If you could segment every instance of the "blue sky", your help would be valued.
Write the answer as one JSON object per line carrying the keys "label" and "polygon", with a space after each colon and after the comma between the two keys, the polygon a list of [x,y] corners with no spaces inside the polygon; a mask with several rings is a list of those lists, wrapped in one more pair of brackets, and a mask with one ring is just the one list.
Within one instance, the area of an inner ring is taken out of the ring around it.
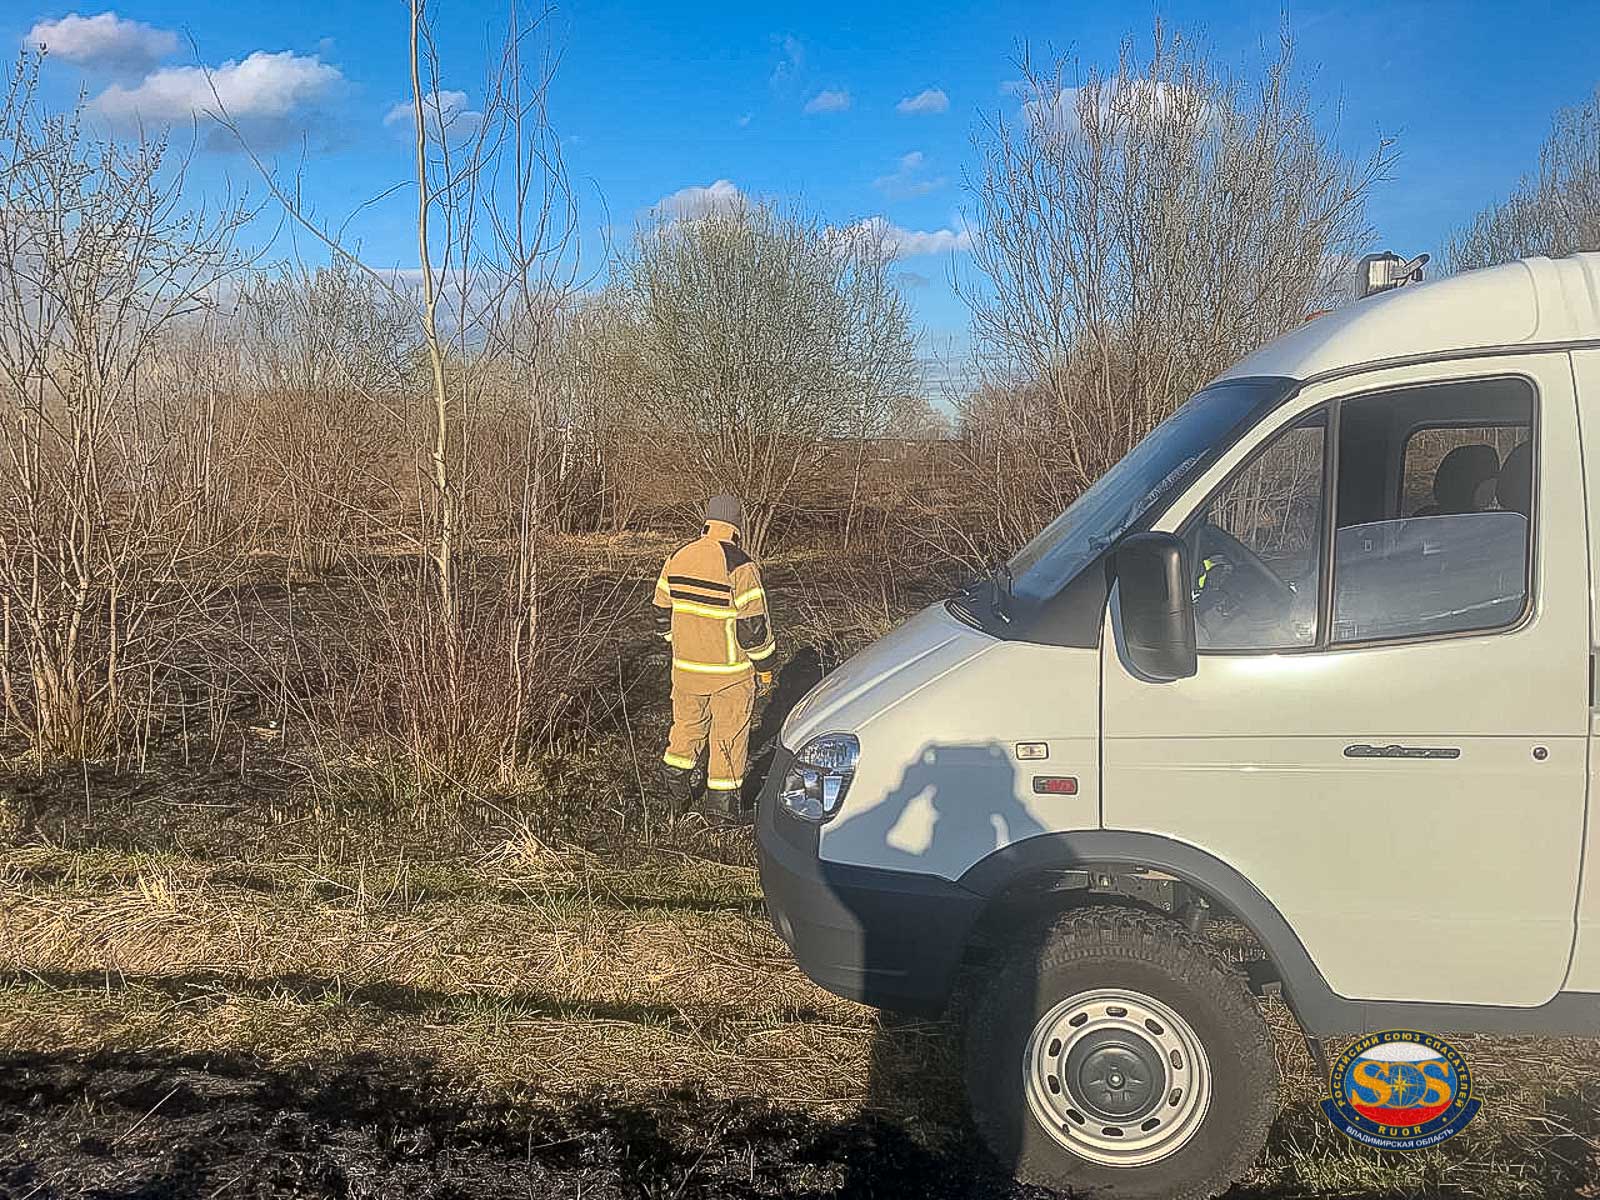
{"label": "blue sky", "polygon": [[[592,268],[602,264],[606,231],[625,231],[662,201],[689,208],[729,189],[797,204],[834,225],[880,217],[903,235],[899,273],[931,351],[962,342],[967,318],[949,277],[968,268],[962,241],[963,176],[977,165],[972,139],[985,115],[1014,111],[1019,101],[1003,90],[1022,44],[1109,64],[1126,35],[1147,43],[1154,16],[1200,36],[1226,65],[1257,60],[1287,14],[1301,67],[1345,146],[1365,151],[1382,135],[1396,137],[1402,159],[1370,206],[1380,245],[1407,252],[1440,249],[1447,233],[1532,166],[1555,109],[1582,101],[1600,82],[1600,3],[1258,3],[1204,4],[859,2],[650,4],[634,0],[562,0],[551,26],[562,60],[552,97],[553,114],[582,203],[583,247]],[[409,170],[404,123],[384,119],[408,94],[403,0],[279,0],[267,4],[205,0],[121,0],[116,9],[4,0],[0,39],[14,46],[41,28],[54,45],[45,80],[48,97],[64,103],[81,87],[101,121],[181,114],[197,101],[197,62],[219,69],[259,143],[291,164],[305,139],[304,192],[324,218],[337,222]],[[487,48],[505,8],[498,0],[437,0],[445,89],[462,92],[466,109],[481,98]],[[416,266],[409,196],[398,195],[361,213],[351,226],[368,261],[384,266]],[[260,191],[243,159],[205,136],[191,173],[203,188],[230,180]]]}

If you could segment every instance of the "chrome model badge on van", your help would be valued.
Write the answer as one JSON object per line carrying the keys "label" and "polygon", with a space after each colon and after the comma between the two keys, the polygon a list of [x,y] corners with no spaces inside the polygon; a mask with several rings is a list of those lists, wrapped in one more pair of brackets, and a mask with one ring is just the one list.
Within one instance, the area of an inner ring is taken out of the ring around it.
{"label": "chrome model badge on van", "polygon": [[1459,1133],[1476,1115],[1481,1102],[1473,1096],[1470,1069],[1460,1051],[1440,1037],[1412,1030],[1390,1030],[1362,1036],[1339,1056],[1330,1070],[1330,1096],[1321,1105],[1332,1124],[1352,1139],[1377,1149],[1419,1149],[1435,1146]]}

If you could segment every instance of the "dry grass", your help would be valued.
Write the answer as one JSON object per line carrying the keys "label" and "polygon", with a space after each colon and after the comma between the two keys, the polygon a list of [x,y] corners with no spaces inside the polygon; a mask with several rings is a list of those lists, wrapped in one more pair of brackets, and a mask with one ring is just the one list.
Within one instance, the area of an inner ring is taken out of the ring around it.
{"label": "dry grass", "polygon": [[700,859],[667,859],[622,870],[580,854],[553,856],[537,843],[515,840],[476,861],[419,863],[403,860],[329,868],[291,862],[234,867],[159,855],[17,850],[0,860],[0,956],[10,974],[0,1042],[13,1049],[53,1042],[85,1048],[227,1049],[279,1057],[405,1046],[492,1085],[574,1094],[600,1086],[652,1091],[693,1083],[715,1094],[758,1096],[829,1109],[858,1099],[875,1022],[867,1011],[819,992],[802,977],[762,919],[753,871]]}
{"label": "dry grass", "polygon": [[[846,1122],[868,1107],[936,1139],[965,1137],[952,1087],[952,1031],[936,1023],[884,1026],[872,1011],[830,996],[807,982],[765,924],[753,871],[687,852],[664,852],[628,863],[513,835],[461,856],[222,861],[177,854],[23,846],[0,853],[0,1050],[209,1052],[247,1055],[276,1066],[405,1052],[496,1094],[558,1100],[600,1093],[642,1099],[687,1087],[711,1097],[762,1101]],[[1285,1084],[1285,1109],[1251,1186],[1274,1193],[1531,1196],[1580,1191],[1600,1181],[1600,1046],[1593,1042],[1463,1038],[1486,1103],[1469,1134],[1427,1155],[1379,1157],[1342,1140],[1319,1117],[1320,1082],[1288,1010],[1268,1007]]]}

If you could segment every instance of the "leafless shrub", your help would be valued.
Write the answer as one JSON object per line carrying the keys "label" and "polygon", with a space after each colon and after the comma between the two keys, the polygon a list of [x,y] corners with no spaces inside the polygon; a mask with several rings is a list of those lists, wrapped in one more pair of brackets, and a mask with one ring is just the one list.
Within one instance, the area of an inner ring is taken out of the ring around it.
{"label": "leafless shrub", "polygon": [[33,90],[38,61],[24,57],[8,76],[0,121],[0,432],[0,668],[6,713],[40,755],[102,753],[130,720],[129,683],[163,669],[162,646],[187,619],[206,585],[205,532],[188,432],[175,426],[185,414],[150,401],[142,375],[166,331],[206,303],[227,276],[242,265],[232,239],[249,214],[237,204],[206,213],[182,207],[183,164],[171,170],[165,142],[101,143],[84,132],[79,112],[48,114]]}
{"label": "leafless shrub", "polygon": [[1600,250],[1600,93],[1599,89],[1586,103],[1559,112],[1540,152],[1537,172],[1521,180],[1509,197],[1482,210],[1472,223],[1452,237],[1445,257],[1450,270],[1467,270],[1534,255],[1560,256],[1578,252]]}
{"label": "leafless shrub", "polygon": [[[311,762],[326,777],[336,777],[357,760],[394,768],[418,794],[474,792],[513,784],[531,749],[555,749],[591,731],[595,696],[604,689],[618,621],[626,610],[627,585],[613,583],[597,598],[569,585],[560,554],[547,549],[537,603],[540,636],[527,640],[518,594],[506,588],[505,561],[495,554],[462,558],[458,577],[460,613],[453,630],[445,627],[424,562],[413,555],[353,558],[345,565],[338,606],[323,611],[307,610],[279,623],[274,660],[265,664],[275,680],[287,737],[312,751]],[[454,671],[439,669],[454,656]]]}
{"label": "leafless shrub", "polygon": [[1294,76],[1289,39],[1254,78],[1221,74],[1195,46],[1157,26],[1148,58],[1126,46],[1115,70],[1083,69],[1066,57],[1044,67],[1022,58],[1024,104],[1018,116],[996,118],[983,141],[984,166],[971,187],[975,211],[974,262],[985,285],[968,287],[985,384],[961,407],[961,427],[983,498],[985,522],[1000,545],[1015,545],[1068,503],[1218,370],[1325,305],[1340,269],[1369,240],[1363,210],[1369,190],[1394,161],[1387,142],[1358,162],[1339,152]]}
{"label": "leafless shrub", "polygon": [[263,520],[298,567],[323,572],[353,551],[370,549],[373,532],[410,522],[409,444],[414,410],[416,332],[414,308],[344,260],[313,270],[289,264],[249,281],[236,305],[244,331],[251,392],[241,409],[247,428],[248,486]]}
{"label": "leafless shrub", "polygon": [[216,308],[206,308],[168,327],[140,366],[141,412],[158,412],[172,437],[176,486],[194,495],[198,510],[196,519],[206,545],[245,548],[252,543],[260,514],[256,497],[249,493],[242,466],[251,432],[249,425],[255,388],[239,326]]}
{"label": "leafless shrub", "polygon": [[628,296],[616,287],[571,307],[559,338],[557,390],[565,407],[565,427],[571,431],[575,450],[585,460],[576,477],[589,488],[593,526],[610,530],[626,529],[647,511],[690,499],[689,487],[674,470],[638,404],[636,327]]}
{"label": "leafless shrub", "polygon": [[[581,580],[566,576],[551,547],[582,505],[588,456],[580,451],[599,428],[583,401],[568,403],[560,347],[568,329],[576,272],[576,211],[545,102],[555,59],[545,39],[546,16],[509,3],[501,50],[488,72],[481,117],[456,122],[437,99],[449,84],[433,31],[439,5],[411,0],[407,67],[411,78],[418,261],[415,284],[375,273],[317,223],[259,159],[251,157],[292,220],[322,240],[337,264],[330,270],[266,287],[266,314],[257,318],[258,341],[271,350],[282,400],[306,416],[302,431],[266,437],[282,478],[294,484],[288,506],[313,552],[363,526],[386,540],[362,539],[365,562],[344,556],[348,590],[362,612],[357,631],[329,653],[352,651],[361,668],[339,692],[363,694],[378,721],[357,732],[404,749],[418,771],[472,782],[509,773],[571,713],[563,683],[610,651],[606,640],[581,635],[586,622],[614,618],[585,611]],[[218,98],[218,119],[239,134]],[[325,321],[329,303],[344,311]]]}
{"label": "leafless shrub", "polygon": [[746,540],[758,554],[779,511],[816,477],[841,474],[832,449],[883,432],[894,401],[911,390],[916,373],[907,307],[889,277],[892,257],[879,234],[864,228],[837,232],[748,203],[729,211],[643,229],[624,271],[632,354],[618,372],[635,380],[631,396],[675,452],[678,468],[696,481],[700,494],[725,491],[741,496],[747,508]]}

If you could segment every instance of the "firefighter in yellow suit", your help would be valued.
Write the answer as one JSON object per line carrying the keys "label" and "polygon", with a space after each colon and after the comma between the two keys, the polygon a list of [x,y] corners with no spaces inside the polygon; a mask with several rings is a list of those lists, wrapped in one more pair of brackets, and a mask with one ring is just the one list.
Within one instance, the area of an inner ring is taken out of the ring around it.
{"label": "firefighter in yellow suit", "polygon": [[771,688],[770,661],[775,644],[759,567],[740,546],[743,511],[738,499],[720,494],[708,502],[702,535],[670,556],[657,579],[654,595],[659,631],[671,642],[673,720],[663,761],[669,788],[680,798],[689,795],[689,779],[702,753],[708,752],[706,774],[708,807],[716,818],[734,816],[746,764],[753,701]]}

